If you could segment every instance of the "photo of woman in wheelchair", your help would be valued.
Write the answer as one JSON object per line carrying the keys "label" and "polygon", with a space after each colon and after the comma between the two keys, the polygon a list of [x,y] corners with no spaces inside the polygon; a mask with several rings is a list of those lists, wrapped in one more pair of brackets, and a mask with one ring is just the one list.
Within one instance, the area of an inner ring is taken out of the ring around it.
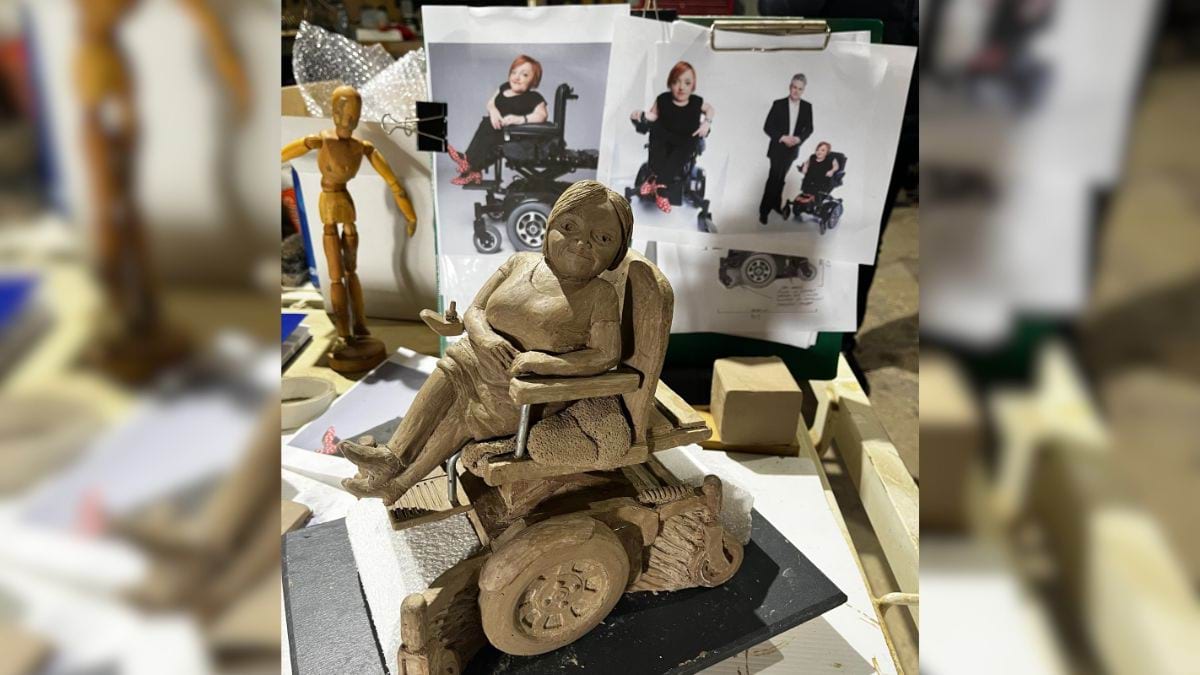
{"label": "photo of woman in wheelchair", "polygon": [[630,116],[638,133],[649,133],[648,160],[638,172],[635,188],[625,191],[628,199],[636,195],[642,198],[653,199],[661,212],[670,213],[672,205],[680,205],[685,195],[693,204],[702,207],[702,217],[707,214],[707,202],[704,198],[703,172],[696,168],[696,161],[703,148],[703,140],[709,134],[715,113],[713,106],[695,93],[697,78],[694,68],[687,62],[681,61],[672,66],[667,79],[667,90],[657,97],[648,111],[636,110]]}
{"label": "photo of woman in wheelchair", "polygon": [[823,141],[818,144],[814,153],[797,169],[804,177],[799,195],[783,206],[782,212],[785,219],[794,214],[797,221],[802,220],[802,216],[807,215],[817,220],[822,235],[827,231],[836,227],[844,211],[842,200],[830,195],[833,189],[842,185],[845,172],[846,158],[844,154],[833,151],[830,142]]}
{"label": "photo of woman in wheelchair", "polygon": [[542,79],[542,64],[524,53],[515,58],[510,67],[507,79],[485,103],[486,117],[482,119],[464,154],[452,146],[448,146],[448,152],[460,174],[450,181],[456,186],[482,183],[482,171],[494,162],[504,141],[504,128],[515,125],[545,123],[549,115],[545,99],[536,90]]}

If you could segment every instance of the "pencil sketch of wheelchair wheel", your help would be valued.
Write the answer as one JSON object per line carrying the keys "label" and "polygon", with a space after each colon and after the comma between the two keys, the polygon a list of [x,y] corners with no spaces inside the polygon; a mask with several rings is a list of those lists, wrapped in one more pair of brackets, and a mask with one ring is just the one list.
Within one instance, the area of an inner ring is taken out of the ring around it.
{"label": "pencil sketch of wheelchair wheel", "polygon": [[551,210],[550,206],[539,201],[527,201],[514,208],[507,221],[510,240],[517,251],[541,251],[544,243],[549,215]]}
{"label": "pencil sketch of wheelchair wheel", "polygon": [[816,269],[812,263],[806,258],[800,258],[797,267],[799,275],[804,281],[812,281],[816,276]]}
{"label": "pencil sketch of wheelchair wheel", "polygon": [[479,253],[490,254],[499,252],[501,248],[501,236],[498,228],[493,225],[487,225],[483,233],[476,234],[474,237],[474,245]]}
{"label": "pencil sketch of wheelchair wheel", "polygon": [[742,263],[740,270],[743,278],[749,286],[756,288],[762,288],[767,286],[775,280],[777,273],[777,266],[773,257],[763,253],[755,253],[746,258]]}
{"label": "pencil sketch of wheelchair wheel", "polygon": [[509,654],[525,656],[545,653],[574,642],[598,625],[612,610],[628,585],[629,557],[619,538],[607,525],[587,516],[572,515],[552,519],[527,527],[492,555],[481,571],[479,603],[483,628],[488,640],[497,648]]}

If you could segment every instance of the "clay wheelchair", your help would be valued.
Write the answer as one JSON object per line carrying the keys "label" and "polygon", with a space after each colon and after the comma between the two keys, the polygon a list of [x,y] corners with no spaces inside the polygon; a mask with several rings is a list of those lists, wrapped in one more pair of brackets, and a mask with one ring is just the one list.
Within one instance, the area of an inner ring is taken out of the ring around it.
{"label": "clay wheelchair", "polygon": [[[616,286],[622,306],[622,359],[617,369],[591,377],[515,377],[509,391],[521,408],[521,426],[516,430],[514,453],[484,459],[457,480],[459,453],[447,462],[446,475],[429,477],[393,504],[393,525],[400,529],[451,514],[467,513],[483,544],[483,552],[444,572],[423,593],[410,594],[402,604],[400,664],[407,675],[458,673],[486,642],[513,655],[537,655],[571,644],[602,622],[624,593],[718,586],[733,577],[742,563],[742,545],[721,526],[722,484],[716,476],[707,476],[698,488],[683,484],[652,457],[652,453],[707,439],[712,432],[693,409],[659,380],[673,309],[673,290],[656,266],[632,250],[618,267],[602,276]],[[532,408],[543,404],[619,395],[632,430],[632,442],[624,457],[586,466],[536,463],[524,451]],[[461,333],[461,323],[428,310],[421,316],[440,335]]]}

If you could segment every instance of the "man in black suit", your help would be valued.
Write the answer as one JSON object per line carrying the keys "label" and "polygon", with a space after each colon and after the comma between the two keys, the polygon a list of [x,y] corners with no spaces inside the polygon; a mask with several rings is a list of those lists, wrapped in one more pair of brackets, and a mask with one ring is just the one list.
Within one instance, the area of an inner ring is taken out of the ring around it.
{"label": "man in black suit", "polygon": [[802,74],[797,74],[791,79],[789,96],[774,101],[765,121],[763,129],[769,138],[767,155],[770,162],[770,168],[759,210],[760,223],[766,225],[769,212],[780,210],[785,178],[789,169],[798,157],[800,145],[813,133],[812,105],[801,98],[806,86],[806,77]]}

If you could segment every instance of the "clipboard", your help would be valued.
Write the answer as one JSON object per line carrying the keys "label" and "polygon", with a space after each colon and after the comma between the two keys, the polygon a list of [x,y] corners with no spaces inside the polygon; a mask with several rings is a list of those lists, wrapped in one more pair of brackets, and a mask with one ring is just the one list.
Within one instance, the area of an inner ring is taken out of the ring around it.
{"label": "clipboard", "polygon": [[[663,377],[673,389],[692,404],[708,404],[711,393],[712,367],[714,359],[737,356],[778,356],[784,361],[793,377],[799,382],[807,380],[829,380],[835,377],[844,334],[839,332],[821,332],[812,346],[806,349],[759,339],[705,332],[671,334],[663,369]],[[869,31],[871,43],[882,43],[883,21],[876,19],[765,19],[756,17],[700,16],[684,16],[679,19],[710,28],[710,49],[715,45],[717,51],[768,51],[760,49],[722,47],[719,32],[734,31],[776,35],[825,35],[821,48],[806,45],[789,48],[770,49],[770,53],[785,51],[812,51],[826,48],[833,32]]]}

